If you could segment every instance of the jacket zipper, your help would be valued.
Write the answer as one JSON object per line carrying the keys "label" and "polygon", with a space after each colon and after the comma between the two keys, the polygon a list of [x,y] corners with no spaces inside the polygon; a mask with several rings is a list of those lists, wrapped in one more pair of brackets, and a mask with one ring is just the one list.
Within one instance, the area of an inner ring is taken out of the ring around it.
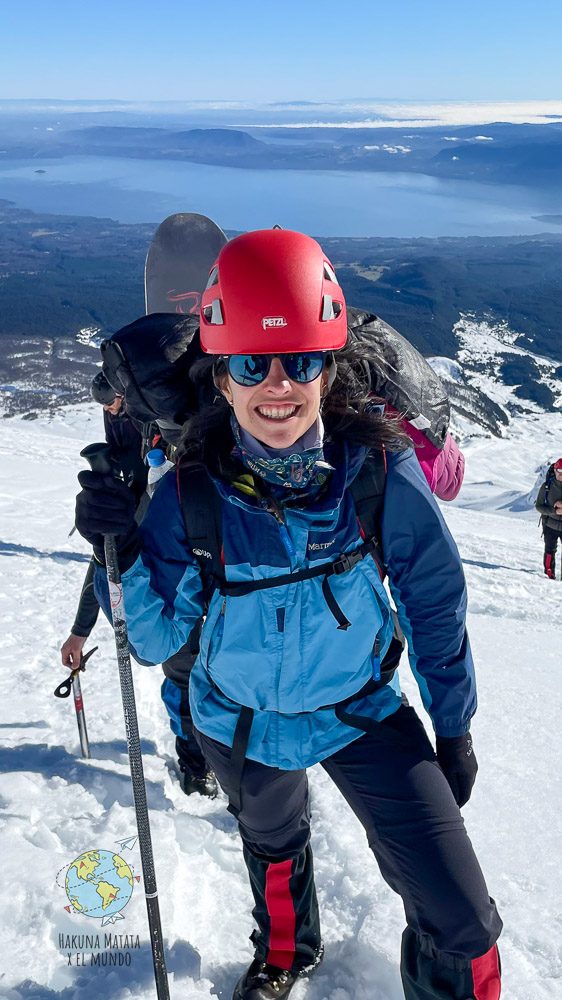
{"label": "jacket zipper", "polygon": [[217,632],[217,636],[220,640],[223,634],[224,628],[224,619],[226,607],[226,597],[225,597],[222,604],[220,613],[219,615]]}
{"label": "jacket zipper", "polygon": [[274,517],[278,525],[281,538],[286,551],[290,559],[294,558],[296,553],[293,543],[286,525],[285,517],[281,508],[272,496],[261,499],[260,505]]}
{"label": "jacket zipper", "polygon": [[374,653],[373,676],[375,681],[379,681],[381,676],[380,646],[380,641],[378,637],[376,637],[374,645]]}

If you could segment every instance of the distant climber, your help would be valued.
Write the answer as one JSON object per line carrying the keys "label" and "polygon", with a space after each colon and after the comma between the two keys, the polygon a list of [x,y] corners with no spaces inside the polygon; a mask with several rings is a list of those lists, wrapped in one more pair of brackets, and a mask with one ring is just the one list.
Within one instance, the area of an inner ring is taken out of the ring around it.
{"label": "distant climber", "polygon": [[[124,397],[113,390],[100,371],[93,380],[91,388],[92,398],[103,406],[105,435],[126,482],[133,487],[137,504],[145,490],[147,473],[142,457],[142,435],[136,424],[127,416],[124,404]],[[62,660],[63,664],[73,669],[77,666],[85,643],[96,623],[99,611],[99,605],[93,590],[94,563],[92,559],[86,575],[74,623],[70,632],[61,649]]]}
{"label": "distant climber", "polygon": [[545,480],[540,488],[534,505],[541,515],[542,527],[545,547],[544,552],[544,574],[551,579],[555,579],[555,559],[559,539],[562,535],[562,458],[560,458],[549,466]]}

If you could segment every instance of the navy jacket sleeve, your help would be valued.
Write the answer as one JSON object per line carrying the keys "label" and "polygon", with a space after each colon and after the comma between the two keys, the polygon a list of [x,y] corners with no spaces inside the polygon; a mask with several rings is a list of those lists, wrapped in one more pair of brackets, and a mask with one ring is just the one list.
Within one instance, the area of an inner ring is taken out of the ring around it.
{"label": "navy jacket sleeve", "polygon": [[93,557],[89,564],[87,572],[82,589],[79,603],[74,622],[71,629],[71,633],[83,637],[88,637],[96,623],[100,608],[99,604],[94,592],[94,584],[93,584],[95,565],[95,561]]}
{"label": "navy jacket sleeve", "polygon": [[[136,659],[144,663],[155,664],[166,660],[185,644],[193,628],[204,612],[204,598],[198,563],[189,548],[177,492],[175,475],[173,469],[160,480],[140,529],[142,543],[141,553],[134,564],[122,575],[123,591],[130,647]],[[106,569],[98,565],[95,583],[96,594],[104,611],[109,615]]]}
{"label": "navy jacket sleeve", "polygon": [[410,663],[419,686],[423,702],[438,735],[450,738],[468,732],[471,718],[476,709],[476,689],[473,663],[465,624],[467,600],[465,579],[458,551],[412,449],[403,452],[388,455],[388,467],[382,523],[382,544],[392,594],[396,604],[400,624],[408,641]]}

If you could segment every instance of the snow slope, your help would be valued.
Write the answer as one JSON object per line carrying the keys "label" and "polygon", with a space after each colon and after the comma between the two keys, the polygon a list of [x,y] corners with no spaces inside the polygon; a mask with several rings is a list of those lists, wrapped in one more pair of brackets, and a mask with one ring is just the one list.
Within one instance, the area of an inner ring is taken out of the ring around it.
{"label": "snow slope", "polygon": [[[101,921],[65,909],[64,872],[86,850],[118,851],[141,876],[138,843],[130,851],[119,844],[136,833],[117,672],[110,627],[100,620],[93,636],[99,647],[81,681],[93,758],[81,760],[73,702],[54,699],[53,688],[66,676],[58,650],[69,631],[88,556],[88,546],[76,533],[70,538],[80,448],[102,434],[100,408],[82,404],[30,422],[17,417],[6,422],[1,464],[0,597],[2,667],[0,737],[0,855],[2,859],[0,1000],[141,1000],[155,996],[142,879],[123,913],[125,919],[101,928]],[[562,996],[562,972],[560,899],[562,895],[559,738],[562,682],[559,620],[562,585],[542,577],[542,547],[536,515],[527,499],[543,461],[562,455],[562,415],[533,413],[513,420],[504,439],[473,438],[466,444],[467,476],[459,498],[443,510],[460,547],[469,585],[469,625],[478,670],[480,707],[472,728],[481,769],[473,796],[463,813],[490,887],[505,922],[501,945],[505,996],[511,1000],[553,1000]],[[182,795],[173,771],[173,741],[159,696],[160,668],[133,668],[172,1000],[230,999],[234,983],[250,959],[251,899],[235,824],[222,799],[212,802]],[[326,945],[326,959],[315,977],[294,987],[294,1000],[402,1000],[398,963],[403,917],[401,902],[381,880],[358,823],[319,767],[311,772],[316,872]],[[91,966],[91,953],[115,957],[128,965]],[[402,666],[403,685],[411,700],[420,703],[407,665]]]}
{"label": "snow slope", "polygon": [[[511,329],[505,321],[478,318],[473,314],[462,314],[452,329],[458,344],[455,359],[444,357],[428,357],[428,362],[443,382],[448,394],[451,412],[450,428],[457,438],[494,435],[503,436],[513,416],[528,414],[540,415],[546,410],[554,412],[562,406],[562,385],[559,362],[535,353],[521,343],[528,344],[530,339]],[[523,387],[523,395],[518,394]]]}

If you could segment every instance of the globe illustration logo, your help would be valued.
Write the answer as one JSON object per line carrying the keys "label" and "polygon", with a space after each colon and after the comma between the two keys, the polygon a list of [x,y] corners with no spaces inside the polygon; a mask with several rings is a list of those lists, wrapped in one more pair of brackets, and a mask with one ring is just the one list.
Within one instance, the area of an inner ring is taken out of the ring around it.
{"label": "globe illustration logo", "polygon": [[102,925],[123,918],[120,912],[131,898],[133,887],[133,877],[129,865],[118,855],[105,850],[92,850],[84,853],[77,857],[68,868],[65,879],[65,887],[68,898],[73,908],[81,914],[102,920]]}

